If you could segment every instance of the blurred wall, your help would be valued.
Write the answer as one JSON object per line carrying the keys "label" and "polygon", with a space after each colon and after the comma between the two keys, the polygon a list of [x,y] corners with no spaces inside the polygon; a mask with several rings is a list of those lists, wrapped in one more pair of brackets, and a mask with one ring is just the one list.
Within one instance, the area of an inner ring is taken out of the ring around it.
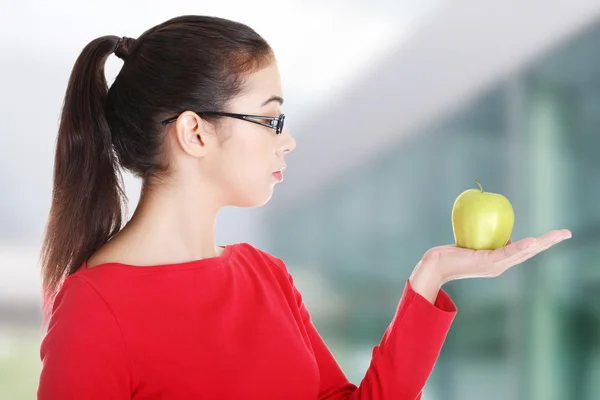
{"label": "blurred wall", "polygon": [[[585,23],[565,30],[553,40],[543,41],[543,52],[536,48],[519,62],[511,46],[524,47],[538,34],[534,19],[548,23],[559,10],[547,5],[530,16],[531,30],[506,25],[507,36],[520,32],[522,43],[504,43],[499,30],[495,41],[484,33],[490,28],[476,22],[485,15],[470,13],[464,24],[480,28],[462,38],[470,43],[440,40],[436,71],[444,76],[432,75],[429,68],[400,80],[394,73],[404,71],[411,60],[402,61],[401,52],[355,87],[316,122],[309,124],[312,133],[291,157],[286,196],[279,197],[270,217],[270,242],[268,249],[288,262],[319,329],[349,375],[358,384],[368,366],[370,353],[391,319],[406,279],[424,252],[430,247],[454,242],[450,214],[456,196],[479,180],[486,191],[506,194],[517,212],[513,238],[541,235],[548,229],[569,227],[574,238],[496,279],[455,281],[444,286],[460,309],[423,399],[465,400],[476,399],[579,400],[600,398],[600,209],[598,201],[600,193],[600,21],[586,14]],[[438,106],[438,117],[422,121],[413,114],[404,119],[404,111],[422,108],[427,101]],[[467,86],[480,88],[476,92],[452,85],[460,71]],[[495,61],[494,74],[483,79],[480,68]],[[456,101],[443,104],[440,98],[453,89]],[[481,54],[461,52],[476,45]],[[501,55],[511,53],[510,63]],[[519,20],[523,14],[508,14]],[[490,24],[500,25],[490,16]]]}

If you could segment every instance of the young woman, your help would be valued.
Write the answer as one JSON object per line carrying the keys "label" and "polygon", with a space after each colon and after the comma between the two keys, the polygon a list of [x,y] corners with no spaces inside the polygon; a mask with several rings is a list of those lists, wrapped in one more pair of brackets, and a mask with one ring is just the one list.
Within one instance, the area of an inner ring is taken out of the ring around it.
{"label": "young woman", "polygon": [[[395,316],[372,355],[372,362],[359,386],[348,381],[314,326],[283,260],[245,243],[218,246],[215,242],[215,219],[222,206],[257,207],[267,203],[285,168],[284,156],[297,145],[284,125],[282,86],[274,54],[266,41],[246,25],[214,17],[182,16],[153,27],[136,39],[107,36],[89,42],[77,59],[66,92],[56,150],[53,199],[42,251],[43,280],[49,328],[41,346],[42,369],[38,390],[38,399],[262,399],[376,399],[417,400],[438,356],[457,309],[440,287],[452,279],[495,276],[570,236],[570,231],[555,230],[538,239],[526,239],[494,251],[472,251],[447,245],[428,250],[407,281]],[[143,180],[142,196],[133,216],[123,227],[120,167],[130,171]],[[104,75],[105,60],[114,52],[125,63],[109,90]]]}

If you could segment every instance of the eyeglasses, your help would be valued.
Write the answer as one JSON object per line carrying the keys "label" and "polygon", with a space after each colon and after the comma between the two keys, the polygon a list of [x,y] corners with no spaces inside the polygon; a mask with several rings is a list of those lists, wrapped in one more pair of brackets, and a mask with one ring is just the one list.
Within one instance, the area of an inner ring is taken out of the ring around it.
{"label": "eyeglasses", "polygon": [[[252,115],[240,114],[224,112],[208,111],[203,112],[198,112],[197,115],[214,115],[225,116],[229,117],[243,120],[261,125],[267,127],[274,129],[278,135],[282,133],[285,117],[284,113],[277,117],[272,117]],[[166,125],[177,120],[178,116],[161,121],[163,125]],[[263,121],[269,121],[267,122],[260,122]]]}

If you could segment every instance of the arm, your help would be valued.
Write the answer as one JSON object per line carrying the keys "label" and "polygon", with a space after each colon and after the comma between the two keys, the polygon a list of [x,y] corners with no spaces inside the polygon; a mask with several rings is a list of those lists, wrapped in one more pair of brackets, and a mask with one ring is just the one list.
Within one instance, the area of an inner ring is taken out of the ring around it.
{"label": "arm", "polygon": [[[289,273],[288,277],[297,310],[306,329],[320,370],[320,399],[381,400],[385,399],[408,400],[419,400],[424,386],[433,368],[456,312],[454,304],[441,288],[441,284],[458,279],[499,276],[506,270],[572,236],[569,230],[554,230],[538,238],[528,238],[515,243],[510,242],[504,247],[494,250],[472,250],[450,245],[433,248],[427,252],[407,282],[395,316],[385,332],[379,345],[374,347],[371,363],[364,378],[357,388],[348,381],[317,332]],[[274,263],[288,272],[282,260],[275,258]]]}
{"label": "arm", "polygon": [[91,285],[81,277],[70,276],[66,280],[57,297],[53,309],[53,314],[40,351],[42,366],[38,389],[38,400],[55,399],[129,399],[131,392],[130,368],[123,337],[113,314],[104,301]]}
{"label": "arm", "polygon": [[[380,344],[373,348],[371,363],[363,379],[358,387],[348,381],[313,324],[299,292],[294,285],[293,278],[289,274],[289,280],[295,295],[295,300],[310,339],[320,371],[320,390],[319,399],[378,400],[392,399],[399,400],[419,400],[426,382],[433,368],[456,312],[453,302],[439,287],[431,301],[415,291],[411,285],[411,281],[407,282],[395,316],[384,334]],[[428,293],[433,293],[430,287],[421,280],[413,276],[412,280]]]}

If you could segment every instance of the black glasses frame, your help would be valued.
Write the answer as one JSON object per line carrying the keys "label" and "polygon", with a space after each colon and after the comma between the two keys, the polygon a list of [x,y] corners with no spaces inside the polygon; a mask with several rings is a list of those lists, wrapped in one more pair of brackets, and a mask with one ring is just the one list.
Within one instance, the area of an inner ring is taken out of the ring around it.
{"label": "black glasses frame", "polygon": [[[273,117],[253,115],[230,113],[226,112],[208,111],[204,111],[202,112],[197,112],[198,115],[212,115],[225,116],[229,117],[243,120],[261,125],[267,127],[274,129],[278,135],[282,133],[285,117],[284,113],[277,117]],[[178,116],[161,121],[163,125],[166,125],[177,120]],[[268,123],[262,122],[258,120],[270,121]]]}

